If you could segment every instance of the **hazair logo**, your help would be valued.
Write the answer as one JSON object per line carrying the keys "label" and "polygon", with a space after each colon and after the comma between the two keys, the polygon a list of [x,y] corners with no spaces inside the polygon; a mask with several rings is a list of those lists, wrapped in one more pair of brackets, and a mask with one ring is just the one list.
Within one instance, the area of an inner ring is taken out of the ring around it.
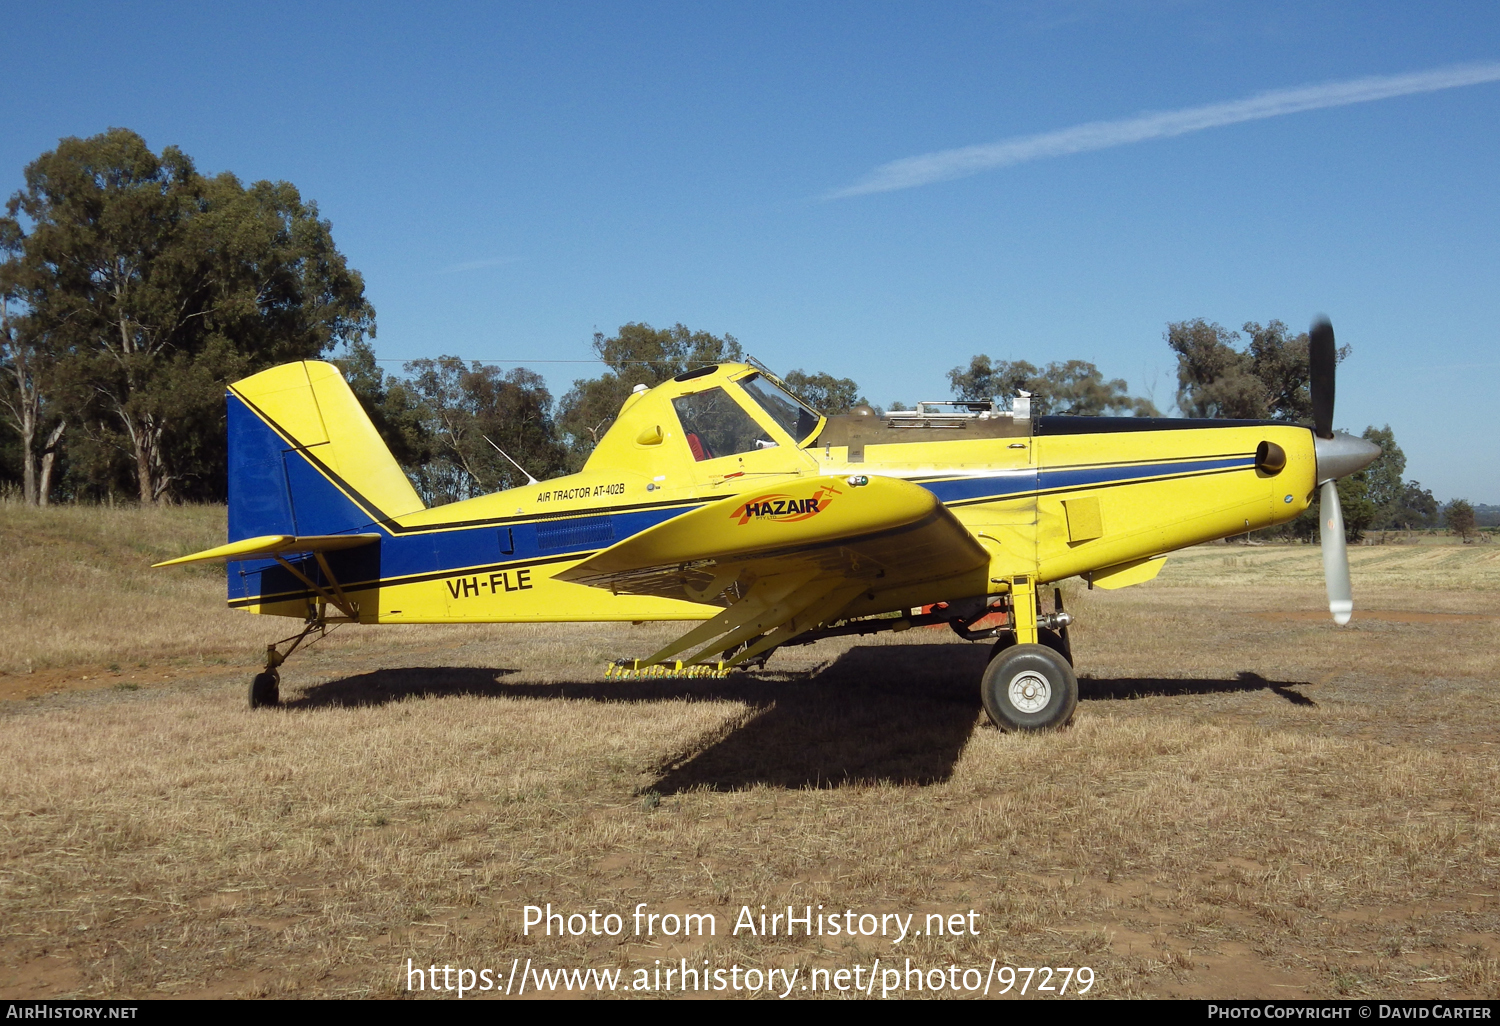
{"label": "hazair logo", "polygon": [[809,519],[827,508],[832,500],[831,496],[838,493],[836,489],[821,488],[810,497],[796,498],[779,492],[750,499],[731,514],[731,519],[736,519],[741,526],[754,519],[766,519],[782,522],[797,522]]}

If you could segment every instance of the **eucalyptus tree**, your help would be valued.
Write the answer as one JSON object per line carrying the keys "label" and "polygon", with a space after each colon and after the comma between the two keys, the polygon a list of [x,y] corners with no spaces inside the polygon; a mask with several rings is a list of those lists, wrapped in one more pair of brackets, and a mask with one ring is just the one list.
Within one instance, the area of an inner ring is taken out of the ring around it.
{"label": "eucalyptus tree", "polygon": [[1122,379],[1105,380],[1101,371],[1092,363],[1080,360],[1052,362],[1041,369],[1024,360],[995,360],[981,354],[972,357],[967,367],[957,367],[947,373],[955,398],[969,400],[993,400],[1004,404],[1023,390],[1032,396],[1032,409],[1034,414],[1115,415],[1155,416],[1158,412],[1148,399],[1130,396],[1127,382]]}
{"label": "eucalyptus tree", "polygon": [[11,295],[6,294],[4,282],[0,280],[0,421],[12,428],[16,434],[14,449],[22,485],[23,500],[30,505],[48,505],[58,446],[68,423],[48,397],[46,386],[50,369],[50,355],[45,336],[38,336],[32,317],[11,315]]}
{"label": "eucalyptus tree", "polygon": [[530,476],[542,480],[565,471],[567,452],[557,439],[551,414],[553,400],[541,376],[523,367],[508,371],[478,362],[467,363],[452,355],[418,360],[403,365],[407,376],[394,384],[416,415],[423,440],[423,458],[407,469],[425,503],[437,505],[525,484]]}
{"label": "eucalyptus tree", "polygon": [[613,337],[595,332],[592,347],[607,370],[596,378],[576,380],[559,402],[558,425],[568,439],[573,466],[580,466],[621,408],[635,384],[653,386],[691,369],[744,359],[743,349],[734,335],[715,336],[707,332],[691,330],[680,322],[667,329],[656,329],[643,322],[631,322],[621,326]]}
{"label": "eucalyptus tree", "polygon": [[859,385],[851,378],[836,378],[826,372],[807,373],[799,369],[793,369],[782,378],[790,390],[814,408],[826,414],[833,415],[848,413],[854,406],[869,405],[868,400],[859,393]]}
{"label": "eucalyptus tree", "polygon": [[279,362],[315,357],[374,333],[374,311],[364,296],[362,280],[333,245],[331,227],[290,183],[260,181],[246,187],[230,172],[206,178],[180,148],[169,146],[155,155],[137,133],[117,128],[87,139],[67,138],[25,168],[25,187],[10,198],[0,229],[6,260],[0,273],[38,339],[46,339],[51,399],[79,429],[66,437],[87,450],[96,480],[123,469],[143,503],[222,494],[224,458],[222,393],[226,381]]}

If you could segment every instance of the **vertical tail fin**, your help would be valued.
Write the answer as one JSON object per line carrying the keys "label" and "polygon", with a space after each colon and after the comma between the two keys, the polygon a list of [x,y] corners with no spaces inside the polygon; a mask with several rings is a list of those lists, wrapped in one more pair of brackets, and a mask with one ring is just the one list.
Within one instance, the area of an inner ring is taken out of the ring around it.
{"label": "vertical tail fin", "polygon": [[325,535],[357,531],[426,508],[336,367],[328,363],[309,361],[278,366],[231,384],[227,395],[229,447],[229,541],[268,535]]}

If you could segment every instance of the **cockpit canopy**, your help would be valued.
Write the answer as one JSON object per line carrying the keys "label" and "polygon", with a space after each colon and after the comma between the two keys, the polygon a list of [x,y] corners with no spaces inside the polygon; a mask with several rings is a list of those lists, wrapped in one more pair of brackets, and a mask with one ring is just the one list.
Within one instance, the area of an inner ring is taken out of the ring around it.
{"label": "cockpit canopy", "polygon": [[663,455],[673,451],[698,463],[736,457],[730,466],[739,474],[749,453],[774,449],[784,454],[789,463],[769,453],[753,461],[757,473],[788,472],[801,467],[802,453],[827,423],[827,418],[791,394],[777,378],[763,367],[734,363],[694,368],[654,387],[638,386],[624,403],[616,419],[589,457],[585,470],[633,463],[648,449],[664,443]]}
{"label": "cockpit canopy", "polygon": [[799,445],[804,443],[813,435],[823,415],[812,409],[769,378],[757,372],[737,381],[745,390]]}
{"label": "cockpit canopy", "polygon": [[[700,461],[757,450],[776,447],[780,443],[740,405],[723,385],[715,385],[704,390],[676,397],[671,401],[695,460]],[[797,444],[803,444],[816,430],[823,417],[762,373],[756,371],[731,383],[738,386]]]}

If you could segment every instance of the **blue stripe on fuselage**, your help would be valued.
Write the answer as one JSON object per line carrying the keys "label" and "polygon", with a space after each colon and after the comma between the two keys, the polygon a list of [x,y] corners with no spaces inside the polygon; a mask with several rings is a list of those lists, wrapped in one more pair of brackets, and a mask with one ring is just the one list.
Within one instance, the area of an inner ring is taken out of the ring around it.
{"label": "blue stripe on fuselage", "polygon": [[[259,417],[231,394],[230,540],[272,534],[380,533],[380,543],[325,554],[332,570],[344,587],[461,573],[467,568],[588,556],[595,549],[569,554],[539,543],[537,522],[517,522],[398,533],[396,525],[371,519],[379,513],[353,501],[307,458],[307,453],[291,447]],[[1043,491],[1101,486],[1164,477],[1253,467],[1253,457],[1247,456],[1120,466],[1067,467],[1040,471],[1030,468],[966,477],[916,481],[947,504],[1020,497]],[[307,587],[273,560],[231,561],[228,570],[229,599],[242,601],[260,596],[305,593]],[[582,529],[594,527],[617,542],[694,509],[697,505],[625,511],[567,519]],[[290,560],[303,574],[321,583],[322,575],[311,557]]]}
{"label": "blue stripe on fuselage", "polygon": [[1037,488],[1038,475],[1035,467],[1001,474],[928,481],[917,480],[913,481],[930,491],[945,504],[988,498],[1001,498],[1034,494]]}
{"label": "blue stripe on fuselage", "polygon": [[[392,585],[406,579],[461,573],[472,567],[586,556],[594,550],[570,554],[538,546],[536,521],[488,526],[442,529],[420,534],[384,535],[377,544],[325,554],[331,569],[344,588],[365,586],[378,580]],[[307,588],[272,559],[232,562],[229,569],[230,599],[245,599],[264,594],[302,593]],[[632,511],[572,519],[568,522],[582,526],[607,523],[618,541],[697,507],[680,507]],[[308,558],[298,568],[311,579],[324,583],[314,561]]]}
{"label": "blue stripe on fuselage", "polygon": [[[231,492],[231,540],[268,534],[314,534],[381,533],[379,543],[324,554],[343,587],[360,587],[376,581],[457,573],[471,567],[559,558],[569,554],[555,545],[543,546],[538,537],[539,521],[443,529],[440,524],[422,533],[394,533],[397,525],[376,520],[346,495],[299,451],[286,445],[259,417],[241,407],[248,421],[237,424],[241,453],[268,465],[266,471]],[[306,592],[306,586],[273,559],[232,561],[228,568],[229,599],[244,600],[259,596]],[[593,535],[624,539],[695,507],[688,506],[625,511],[572,518],[566,521]],[[313,558],[288,560],[313,581],[326,583]],[[282,499],[257,498],[248,485],[260,484]],[[599,546],[577,553],[581,559]]]}
{"label": "blue stripe on fuselage", "polygon": [[1186,475],[1254,467],[1253,455],[1246,455],[1203,460],[1122,466],[1076,467],[1041,471],[1041,490],[1046,491],[1109,484],[1121,484],[1158,477]]}
{"label": "blue stripe on fuselage", "polygon": [[1024,496],[1035,492],[1118,484],[1163,477],[1247,468],[1254,466],[1254,456],[1245,455],[1204,460],[1169,462],[1123,466],[1113,465],[1043,469],[1030,468],[997,474],[916,482],[935,494],[945,504],[993,498],[998,499]]}

